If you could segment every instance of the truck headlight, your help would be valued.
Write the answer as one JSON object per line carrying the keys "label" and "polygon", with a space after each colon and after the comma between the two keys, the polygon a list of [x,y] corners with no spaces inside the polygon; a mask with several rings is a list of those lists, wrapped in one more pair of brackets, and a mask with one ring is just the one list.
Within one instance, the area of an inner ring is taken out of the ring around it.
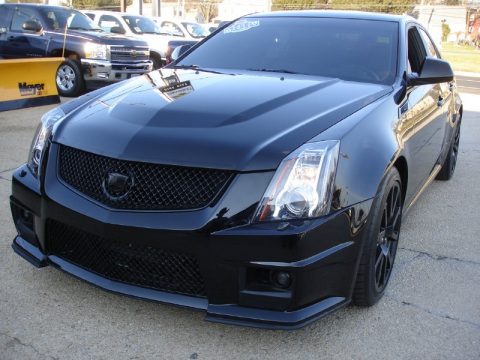
{"label": "truck headlight", "polygon": [[41,121],[37,129],[31,145],[28,159],[27,164],[30,169],[35,176],[38,176],[39,169],[42,161],[46,144],[51,133],[54,125],[56,123],[66,115],[61,108],[57,107],[44,114],[41,119]]}
{"label": "truck headlight", "polygon": [[108,52],[107,45],[105,45],[94,43],[88,42],[84,45],[85,57],[85,58],[90,59],[107,60],[107,54]]}
{"label": "truck headlight", "polygon": [[290,154],[282,161],[268,187],[257,209],[254,220],[259,221],[292,220],[292,219],[313,218],[329,214],[332,197],[334,181],[338,159],[340,141],[333,140],[305,144]]}

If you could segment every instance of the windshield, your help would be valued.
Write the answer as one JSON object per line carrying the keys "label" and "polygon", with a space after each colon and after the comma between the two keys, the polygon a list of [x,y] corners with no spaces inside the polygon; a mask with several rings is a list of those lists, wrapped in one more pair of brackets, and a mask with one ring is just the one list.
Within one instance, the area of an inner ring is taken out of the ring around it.
{"label": "windshield", "polygon": [[201,25],[196,23],[186,22],[182,22],[183,26],[185,27],[187,31],[190,35],[191,36],[195,38],[201,38],[205,37],[210,33]]}
{"label": "windshield", "polygon": [[249,17],[238,20],[219,32],[189,54],[178,63],[179,66],[195,65],[202,68],[289,72],[310,75],[333,77],[344,80],[388,84],[392,84],[396,75],[398,32],[398,25],[394,22],[335,18],[279,17]]}
{"label": "windshield", "polygon": [[61,30],[65,29],[65,25],[67,22],[67,28],[73,30],[96,31],[103,31],[93,23],[91,19],[82,13],[78,11],[64,8],[45,8],[39,7],[40,11],[44,16],[47,22],[47,24],[50,30]]}
{"label": "windshield", "polygon": [[148,18],[141,16],[123,16],[123,18],[129,27],[132,32],[136,34],[160,34],[160,30],[157,24],[152,20]]}

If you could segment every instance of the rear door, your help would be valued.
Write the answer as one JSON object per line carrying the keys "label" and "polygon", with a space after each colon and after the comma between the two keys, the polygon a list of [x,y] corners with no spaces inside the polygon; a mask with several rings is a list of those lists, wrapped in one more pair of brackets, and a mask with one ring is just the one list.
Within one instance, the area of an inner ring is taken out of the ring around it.
{"label": "rear door", "polygon": [[[407,113],[403,115],[414,120],[414,132],[410,141],[411,145],[410,150],[411,163],[409,165],[409,175],[416,190],[420,188],[429,176],[437,163],[440,156],[447,123],[447,117],[445,103],[450,100],[446,98],[447,95],[444,90],[445,84],[435,84],[431,85],[422,85],[409,89],[408,96],[408,108]],[[426,46],[419,29],[414,24],[408,28],[408,52],[409,72],[414,73],[420,73],[424,61],[427,56],[432,56]]]}
{"label": "rear door", "polygon": [[35,21],[44,27],[45,26],[37,12],[33,7],[18,6],[13,11],[11,23],[6,35],[6,41],[4,44],[4,50],[10,58],[12,58],[45,57],[48,45],[48,38],[45,36],[43,31],[38,33],[28,31],[23,29],[23,24],[27,21]]}

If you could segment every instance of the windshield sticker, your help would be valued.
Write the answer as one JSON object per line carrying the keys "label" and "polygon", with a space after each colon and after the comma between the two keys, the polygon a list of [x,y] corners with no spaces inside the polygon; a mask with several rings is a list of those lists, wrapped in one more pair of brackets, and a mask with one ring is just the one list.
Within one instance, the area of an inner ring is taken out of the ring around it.
{"label": "windshield sticker", "polygon": [[259,26],[260,24],[259,20],[253,20],[255,21],[249,20],[244,19],[239,21],[238,21],[224,29],[223,31],[225,34],[242,32]]}

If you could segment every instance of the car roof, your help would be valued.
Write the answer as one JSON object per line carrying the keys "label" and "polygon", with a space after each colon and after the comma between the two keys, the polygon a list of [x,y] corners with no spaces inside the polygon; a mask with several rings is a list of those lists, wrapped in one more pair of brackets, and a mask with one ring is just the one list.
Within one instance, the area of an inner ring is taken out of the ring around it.
{"label": "car roof", "polygon": [[244,17],[306,17],[332,18],[355,19],[382,21],[401,22],[416,20],[408,15],[396,15],[381,13],[377,13],[358,11],[330,10],[300,10],[296,11],[277,11],[249,14]]}
{"label": "car roof", "polygon": [[73,9],[65,6],[55,5],[44,4],[28,3],[3,3],[5,4],[0,4],[0,5],[10,7],[33,7],[52,8],[60,8],[72,10],[76,10],[78,9]]}

